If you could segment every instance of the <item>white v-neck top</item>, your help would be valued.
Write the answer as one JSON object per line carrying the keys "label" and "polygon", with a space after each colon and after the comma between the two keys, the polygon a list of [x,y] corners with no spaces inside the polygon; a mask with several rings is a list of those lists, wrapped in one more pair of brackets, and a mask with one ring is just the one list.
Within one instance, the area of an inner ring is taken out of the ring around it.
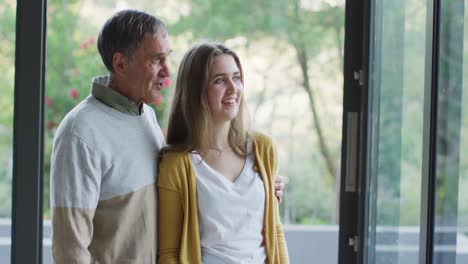
{"label": "white v-neck top", "polygon": [[253,169],[254,159],[252,154],[248,155],[243,170],[236,180],[232,182],[211,167],[197,154],[190,154],[197,179],[198,216],[199,220],[202,260],[203,264],[214,264],[265,263],[266,253],[263,243],[263,237],[262,232],[264,220],[265,192],[261,176]]}

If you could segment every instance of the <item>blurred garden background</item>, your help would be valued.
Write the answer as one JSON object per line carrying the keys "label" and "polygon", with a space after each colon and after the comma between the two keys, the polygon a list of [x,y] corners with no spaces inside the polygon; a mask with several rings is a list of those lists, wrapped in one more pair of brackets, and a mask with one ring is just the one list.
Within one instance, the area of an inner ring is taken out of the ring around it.
{"label": "blurred garden background", "polygon": [[[281,160],[280,173],[289,179],[282,208],[284,222],[294,224],[337,224],[337,203],[336,180],[339,173],[341,136],[343,44],[344,38],[344,1],[272,1],[268,0],[250,1],[216,1],[212,0],[180,1],[133,1],[49,0],[47,4],[47,46],[46,71],[44,181],[44,218],[49,218],[49,174],[51,146],[55,130],[66,113],[81,100],[89,95],[91,79],[95,76],[107,74],[96,48],[97,33],[104,22],[112,13],[124,8],[138,8],[159,16],[167,25],[174,51],[170,58],[173,83],[165,90],[163,100],[154,104],[161,127],[165,128],[167,108],[172,93],[179,61],[186,50],[197,40],[208,39],[223,42],[239,53],[245,70],[246,80],[246,94],[253,128],[265,132],[273,137],[278,146]],[[16,1],[2,0],[0,7],[0,54],[2,61],[0,68],[0,155],[0,217],[11,217],[12,142],[14,77],[15,20]]]}
{"label": "blurred garden background", "polygon": [[[92,77],[107,74],[96,48],[96,40],[100,27],[110,15],[124,8],[142,9],[158,16],[167,24],[174,53],[170,57],[172,80],[161,101],[154,104],[161,127],[165,128],[168,103],[172,94],[178,65],[183,54],[195,42],[202,39],[218,40],[239,52],[246,75],[245,92],[250,112],[252,127],[272,136],[277,144],[280,157],[280,174],[286,176],[288,181],[281,209],[284,224],[337,225],[338,221],[343,95],[344,0],[245,0],[229,1],[207,0],[178,0],[170,1],[148,0],[130,1],[98,0],[48,0],[47,5],[47,45],[46,68],[44,182],[44,218],[49,219],[49,173],[51,145],[56,128],[67,112],[90,93],[90,85]],[[392,141],[381,138],[379,166],[379,174],[387,176],[378,184],[382,199],[377,199],[378,224],[394,224],[394,212],[398,211],[397,225],[419,226],[422,127],[420,122],[423,103],[419,94],[404,88],[406,98],[400,110],[403,117],[399,120],[386,120],[382,127],[391,127],[393,121],[405,135],[397,156],[392,151]],[[14,71],[16,4],[15,0],[0,0],[0,217],[11,218],[11,207]],[[418,6],[424,5],[423,1],[411,0],[412,6],[400,14],[406,18],[405,37],[405,65],[422,64],[420,53],[412,43],[420,38],[424,28],[412,26],[412,21],[425,19],[425,14]],[[459,225],[468,225],[468,196],[466,192],[459,191]],[[418,68],[405,66],[404,86],[409,87],[416,85],[412,78],[424,79]],[[460,163],[460,191],[468,184],[468,161],[464,157]],[[468,148],[466,133],[462,133],[461,151]],[[462,126],[466,132],[468,116],[464,107]],[[394,88],[390,84],[384,94],[390,99],[393,95]],[[389,113],[396,110],[389,104],[380,112]],[[388,164],[395,164],[395,156],[401,165],[397,170]],[[392,182],[393,173],[405,176],[396,180]]]}

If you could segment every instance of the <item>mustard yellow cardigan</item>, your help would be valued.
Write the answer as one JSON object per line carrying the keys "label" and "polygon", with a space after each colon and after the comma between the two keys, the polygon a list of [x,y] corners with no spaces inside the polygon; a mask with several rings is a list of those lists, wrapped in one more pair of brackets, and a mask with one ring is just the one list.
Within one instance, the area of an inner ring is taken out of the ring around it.
{"label": "mustard yellow cardigan", "polygon": [[[201,247],[200,243],[197,202],[196,176],[192,166],[191,160],[188,154],[172,152],[164,155],[160,161],[157,187],[158,191],[158,264],[175,263],[188,264],[201,263]],[[279,215],[278,202],[275,195],[275,179],[277,164],[276,155],[270,138],[256,132],[252,138],[256,166],[262,178],[265,190],[264,237],[267,260],[266,264],[289,263],[287,248]]]}

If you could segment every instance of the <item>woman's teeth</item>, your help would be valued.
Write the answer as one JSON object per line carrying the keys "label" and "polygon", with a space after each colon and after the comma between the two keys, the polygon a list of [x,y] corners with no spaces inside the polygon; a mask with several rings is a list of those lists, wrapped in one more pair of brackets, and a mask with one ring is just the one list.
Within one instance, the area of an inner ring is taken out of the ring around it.
{"label": "woman's teeth", "polygon": [[234,104],[236,101],[236,99],[229,99],[227,100],[223,100],[222,103],[225,104]]}

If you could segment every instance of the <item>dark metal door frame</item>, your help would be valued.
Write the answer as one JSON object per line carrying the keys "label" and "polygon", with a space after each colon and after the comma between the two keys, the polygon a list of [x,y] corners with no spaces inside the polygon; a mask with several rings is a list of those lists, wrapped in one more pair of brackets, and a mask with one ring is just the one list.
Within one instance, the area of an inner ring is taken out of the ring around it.
{"label": "dark metal door frame", "polygon": [[44,101],[46,29],[46,0],[37,0],[31,1],[17,0],[16,29],[15,72],[14,111],[13,146],[13,175],[11,264],[33,263],[42,263],[42,225],[43,149]]}

